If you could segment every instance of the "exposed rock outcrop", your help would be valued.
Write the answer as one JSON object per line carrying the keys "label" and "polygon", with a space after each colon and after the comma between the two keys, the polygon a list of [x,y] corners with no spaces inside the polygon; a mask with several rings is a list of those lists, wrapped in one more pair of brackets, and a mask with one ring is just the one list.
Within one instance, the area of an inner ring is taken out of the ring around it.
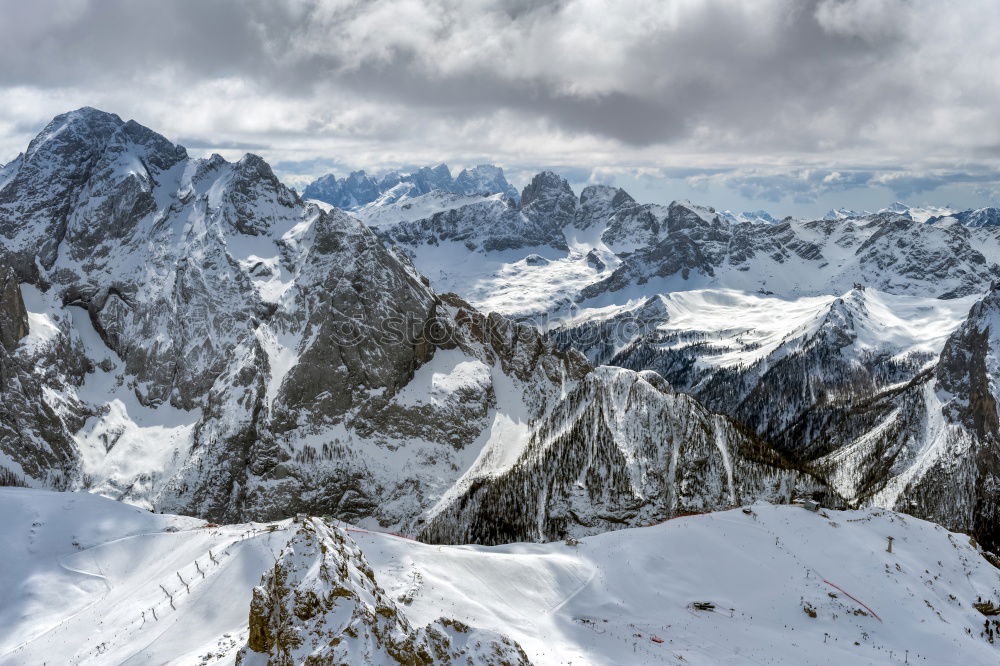
{"label": "exposed rock outcrop", "polygon": [[28,318],[16,275],[12,268],[0,265],[0,345],[8,352],[12,352],[20,340],[28,334]]}
{"label": "exposed rock outcrop", "polygon": [[415,628],[399,607],[380,587],[362,552],[344,531],[316,519],[308,519],[288,542],[272,568],[254,590],[249,615],[249,641],[237,657],[237,665],[291,666],[297,664],[329,664],[376,665],[396,663],[409,666],[427,665],[476,664],[503,666],[528,666],[530,662],[518,643],[495,632],[474,628],[456,620],[441,618],[427,625]]}

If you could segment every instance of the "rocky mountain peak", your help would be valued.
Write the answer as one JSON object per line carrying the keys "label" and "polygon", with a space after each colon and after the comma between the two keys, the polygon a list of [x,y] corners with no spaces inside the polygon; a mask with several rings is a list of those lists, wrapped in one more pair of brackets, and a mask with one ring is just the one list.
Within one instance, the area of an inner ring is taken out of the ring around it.
{"label": "rocky mountain peak", "polygon": [[449,167],[443,163],[433,167],[425,166],[409,173],[390,171],[376,179],[361,171],[355,171],[345,178],[339,179],[331,174],[318,178],[305,188],[302,196],[307,199],[316,199],[344,209],[356,209],[370,204],[383,205],[422,196],[437,190],[455,194],[482,195],[501,193],[515,201],[519,198],[515,189],[506,181],[501,168],[486,164],[463,170],[458,177],[453,179]]}
{"label": "rocky mountain peak", "polygon": [[502,168],[489,164],[481,164],[474,167],[463,169],[453,182],[451,190],[456,193],[463,194],[484,194],[502,193],[516,201],[519,196],[516,190],[509,184],[504,175]]}
{"label": "rocky mountain peak", "polygon": [[577,198],[565,179],[550,171],[544,171],[534,176],[530,184],[523,189],[521,196],[521,209],[529,216],[536,219],[543,218],[561,227],[571,222],[576,210]]}
{"label": "rocky mountain peak", "polygon": [[623,189],[608,185],[591,185],[584,188],[581,193],[579,201],[580,205],[586,207],[586,206],[595,207],[603,204],[612,209],[616,209],[625,205],[634,204],[635,200]]}
{"label": "rocky mountain peak", "polygon": [[611,202],[612,207],[616,209],[635,204],[637,201],[622,188],[617,188],[614,196]]}
{"label": "rocky mountain peak", "polygon": [[[225,193],[225,201],[233,208],[223,212],[232,227],[241,233],[249,235],[260,235],[266,233],[274,223],[275,214],[282,210],[285,216],[294,214],[293,208],[302,203],[297,194],[280,182],[273,172],[269,164],[257,155],[249,153],[233,166],[233,174]],[[271,205],[260,206],[263,201]]]}
{"label": "rocky mountain peak", "polygon": [[863,293],[858,290],[853,290],[832,301],[826,313],[820,317],[815,331],[809,338],[809,344],[825,346],[829,349],[840,349],[853,343],[857,337],[857,327],[860,320],[864,319],[867,309]]}
{"label": "rocky mountain peak", "polygon": [[133,120],[128,120],[121,130],[127,137],[130,143],[143,147],[146,158],[153,166],[161,170],[167,169],[182,160],[188,157],[186,149],[180,145],[175,145],[161,135]]}
{"label": "rocky mountain peak", "polygon": [[452,183],[452,177],[448,166],[442,163],[432,168],[426,166],[419,169],[408,176],[400,176],[401,181],[407,180],[413,182],[417,187],[421,194],[430,192],[436,189],[450,190]]}
{"label": "rocky mountain peak", "polygon": [[[31,141],[23,159],[11,170],[6,169],[0,193],[0,235],[6,239],[0,251],[23,279],[36,279],[40,267],[51,268],[64,238],[75,230],[87,236],[124,212],[147,211],[152,204],[149,194],[152,184],[150,171],[159,172],[181,160],[187,152],[136,123],[125,123],[116,115],[86,107],[56,117]],[[90,223],[72,219],[73,213],[85,208],[95,212]]]}
{"label": "rocky mountain peak", "polygon": [[68,159],[81,152],[92,153],[100,150],[113,133],[125,123],[115,114],[105,112],[89,107],[83,107],[79,109],[58,115],[31,141],[25,154],[27,162],[50,155],[60,155]]}
{"label": "rocky mountain peak", "polygon": [[575,224],[577,228],[583,229],[606,223],[618,210],[635,204],[635,200],[622,189],[607,185],[590,185],[582,190],[576,212]]}
{"label": "rocky mountain peak", "polygon": [[668,224],[670,229],[686,229],[705,226],[707,224],[718,227],[724,226],[724,223],[714,208],[697,205],[683,200],[681,201],[673,201],[668,208]]}

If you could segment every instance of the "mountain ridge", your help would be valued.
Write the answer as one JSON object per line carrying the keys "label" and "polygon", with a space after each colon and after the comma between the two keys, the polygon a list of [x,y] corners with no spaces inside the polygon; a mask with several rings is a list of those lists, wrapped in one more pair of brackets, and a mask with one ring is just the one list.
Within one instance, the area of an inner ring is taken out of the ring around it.
{"label": "mountain ridge", "polygon": [[[501,473],[536,429],[580,382],[611,382],[575,352],[558,350],[534,327],[477,310],[463,299],[433,290],[404,254],[345,211],[311,205],[279,181],[265,161],[252,153],[232,163],[216,155],[198,160],[146,127],[88,108],[58,117],[41,133],[0,193],[0,234],[7,238],[0,260],[19,276],[17,290],[26,304],[28,331],[11,352],[3,351],[5,407],[17,428],[0,436],[0,464],[9,483],[65,489],[86,489],[153,509],[198,515],[219,522],[279,518],[303,511],[382,525],[417,535],[428,512],[475,463],[479,474]],[[520,205],[502,197],[482,200],[521,224],[488,241],[496,246],[522,247],[524,229],[555,240],[575,217],[576,199],[563,178],[543,173]],[[659,410],[667,421],[692,422],[709,434],[730,426],[683,399]],[[24,333],[16,296],[4,298],[4,328]],[[776,458],[766,474],[786,475]],[[617,419],[642,406],[621,404]],[[747,499],[766,494],[762,486]]]}

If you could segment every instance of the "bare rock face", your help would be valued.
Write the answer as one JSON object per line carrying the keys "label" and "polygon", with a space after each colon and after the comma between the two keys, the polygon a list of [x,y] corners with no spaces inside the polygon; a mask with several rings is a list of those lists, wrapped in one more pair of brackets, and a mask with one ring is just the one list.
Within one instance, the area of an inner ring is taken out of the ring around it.
{"label": "bare rock face", "polygon": [[997,392],[997,373],[1000,368],[1000,288],[994,288],[988,295],[973,306],[965,323],[949,338],[942,352],[936,371],[937,387],[949,395],[945,410],[950,419],[961,423],[981,438],[998,436]]}
{"label": "bare rock face", "polygon": [[12,268],[0,266],[0,344],[9,352],[15,348],[20,340],[28,334],[28,318],[16,276]]}
{"label": "bare rock face", "polygon": [[564,227],[571,223],[576,213],[577,205],[577,198],[565,179],[550,171],[546,171],[535,175],[530,183],[522,190],[520,205],[523,212],[530,218],[536,220],[543,220],[558,228]]}
{"label": "bare rock face", "polygon": [[[1000,545],[1000,420],[998,413],[1000,362],[1000,285],[994,283],[991,292],[973,306],[967,320],[947,341],[936,369],[936,387],[938,396],[944,398],[943,414],[949,422],[959,424],[970,433],[972,441],[957,459],[941,460],[939,474],[926,476],[922,485],[911,491],[925,507],[946,520],[961,519],[978,538],[990,547]],[[962,499],[952,515],[938,509],[936,499],[949,496]]]}
{"label": "bare rock face", "polygon": [[[79,406],[73,403],[63,404],[57,399],[47,398],[46,388],[58,387],[68,382],[79,381],[87,369],[87,363],[76,346],[65,336],[57,335],[46,349],[40,350],[19,345],[29,332],[28,315],[14,269],[0,267],[0,455],[0,485],[28,485],[39,480],[54,488],[65,489],[71,486],[80,469],[78,457],[72,442],[72,431],[83,424]],[[58,372],[49,370],[56,365]]]}
{"label": "bare rock face", "polygon": [[359,548],[344,531],[316,519],[309,519],[289,541],[272,568],[254,590],[249,615],[249,641],[237,657],[237,664],[291,665],[296,664],[402,664],[407,665],[490,664],[509,666],[527,666],[531,662],[517,643],[497,633],[471,627],[460,622],[443,618],[422,627],[414,627],[399,607],[381,588]]}

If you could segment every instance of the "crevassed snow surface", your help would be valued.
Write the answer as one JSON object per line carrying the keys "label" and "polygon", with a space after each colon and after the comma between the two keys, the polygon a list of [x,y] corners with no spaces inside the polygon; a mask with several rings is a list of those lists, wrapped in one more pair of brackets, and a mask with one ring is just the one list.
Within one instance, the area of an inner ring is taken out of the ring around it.
{"label": "crevassed snow surface", "polygon": [[[1000,650],[980,636],[984,618],[971,605],[979,597],[1000,602],[1000,575],[964,537],[924,521],[881,510],[812,513],[797,507],[758,504],[749,516],[738,510],[679,518],[657,526],[619,531],[582,539],[579,544],[513,544],[497,547],[427,545],[389,535],[350,528],[381,584],[418,625],[444,616],[503,632],[519,642],[535,664],[902,664],[996,664]],[[231,664],[246,638],[250,591],[292,533],[290,522],[212,527],[197,519],[155,514],[88,494],[0,488],[0,531],[4,565],[0,570],[0,664]],[[693,602],[712,602],[714,610],[696,610]],[[887,536],[894,536],[893,553],[886,552]]]}

